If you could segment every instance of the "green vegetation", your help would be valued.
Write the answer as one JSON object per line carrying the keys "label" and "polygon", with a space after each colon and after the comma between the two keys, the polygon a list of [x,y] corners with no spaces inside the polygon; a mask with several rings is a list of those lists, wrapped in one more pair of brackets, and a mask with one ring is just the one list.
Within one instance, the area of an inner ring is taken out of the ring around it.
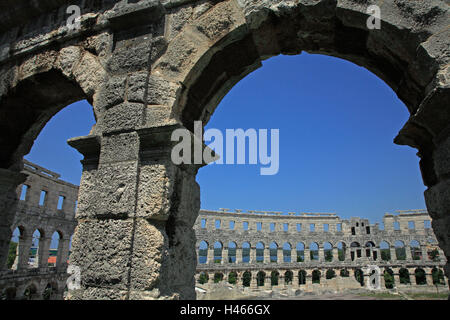
{"label": "green vegetation", "polygon": [[392,270],[388,270],[390,271],[385,271],[384,274],[385,285],[387,289],[393,289],[395,284],[394,278]]}
{"label": "green vegetation", "polygon": [[11,269],[13,265],[16,258],[16,255],[18,243],[11,241],[10,243],[8,255],[7,261],[7,265],[8,269]]}
{"label": "green vegetation", "polygon": [[440,261],[439,255],[439,251],[436,249],[432,250],[429,254],[429,258],[433,261]]}
{"label": "green vegetation", "polygon": [[332,251],[330,250],[326,250],[325,252],[324,250],[325,260],[327,262],[331,262],[333,258]]}
{"label": "green vegetation", "polygon": [[237,280],[237,274],[234,272],[230,272],[228,279],[228,283],[232,284],[236,284]]}
{"label": "green vegetation", "polygon": [[199,277],[198,283],[199,282],[200,284],[204,284],[208,282],[209,278],[207,274],[205,273],[201,273]]}
{"label": "green vegetation", "polygon": [[326,273],[326,279],[331,279],[337,276],[336,275],[336,274],[334,270],[332,269],[328,269]]}
{"label": "green vegetation", "polygon": [[381,259],[385,261],[387,261],[391,260],[390,249],[380,249],[381,255]]}
{"label": "green vegetation", "polygon": [[343,277],[349,277],[349,271],[346,269],[341,269],[340,272],[340,276]]}

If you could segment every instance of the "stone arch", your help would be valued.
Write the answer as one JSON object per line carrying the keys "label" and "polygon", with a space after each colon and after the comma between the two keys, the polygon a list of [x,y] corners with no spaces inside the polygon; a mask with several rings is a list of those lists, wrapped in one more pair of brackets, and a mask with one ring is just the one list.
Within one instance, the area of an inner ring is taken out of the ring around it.
{"label": "stone arch", "polygon": [[278,286],[279,284],[279,278],[280,274],[277,270],[273,270],[271,273],[271,285],[274,286]]}
{"label": "stone arch", "polygon": [[347,252],[347,244],[343,241],[338,241],[335,246],[337,250],[338,257],[337,257],[339,261],[345,261]]}
{"label": "stone arch", "polygon": [[257,280],[257,286],[259,286],[260,287],[265,285],[265,283],[266,273],[263,271],[259,271],[256,276]]}
{"label": "stone arch", "polygon": [[364,273],[362,269],[358,268],[356,269],[355,269],[354,273],[355,279],[359,282],[361,286],[364,286]]}
{"label": "stone arch", "polygon": [[204,284],[208,282],[209,280],[209,276],[207,272],[200,272],[198,279],[198,283],[200,284]]}
{"label": "stone arch", "polygon": [[396,258],[398,260],[406,260],[406,249],[404,241],[400,240],[396,240],[394,244],[395,248]]}
{"label": "stone arch", "polygon": [[298,273],[298,284],[301,285],[305,285],[306,283],[306,278],[307,274],[305,270],[299,270]]}
{"label": "stone arch", "polygon": [[48,283],[44,289],[42,296],[43,300],[53,300],[58,297],[59,292],[58,287],[58,285],[56,281],[52,281]]}
{"label": "stone arch", "polygon": [[223,263],[223,249],[224,247],[222,242],[220,241],[215,241],[213,245],[214,255],[214,263]]}
{"label": "stone arch", "polygon": [[14,260],[10,259],[8,259],[7,264],[7,268],[15,270],[18,269],[19,260],[23,250],[20,249],[24,247],[25,235],[26,235],[25,228],[20,225],[13,229],[13,230],[9,246],[9,252],[15,251],[15,256]]}
{"label": "stone arch", "polygon": [[250,271],[246,271],[242,273],[242,283],[244,287],[250,287],[252,279],[252,275]]}
{"label": "stone arch", "polygon": [[442,269],[438,268],[436,266],[432,268],[431,272],[433,285],[445,285],[445,278]]}
{"label": "stone arch", "polygon": [[424,269],[419,267],[415,269],[415,274],[416,284],[419,285],[427,285],[426,273]]}
{"label": "stone arch", "polygon": [[208,262],[207,260],[209,245],[207,241],[203,240],[199,241],[197,246],[198,250],[198,263],[203,264],[207,263]]}
{"label": "stone arch", "polygon": [[399,278],[400,284],[409,284],[411,283],[410,279],[410,275],[408,269],[403,267],[399,269]]}
{"label": "stone arch", "polygon": [[228,275],[228,283],[231,284],[235,284],[237,283],[238,275],[235,271],[231,271]]}
{"label": "stone arch", "polygon": [[388,261],[392,259],[394,257],[391,257],[391,251],[390,249],[391,247],[389,242],[385,240],[382,240],[379,245],[380,251],[380,256],[381,260]]}
{"label": "stone arch", "polygon": [[279,262],[278,259],[278,253],[279,247],[276,241],[272,241],[269,245],[270,255],[270,262]]}
{"label": "stone arch", "polygon": [[350,244],[350,248],[351,252],[350,251],[351,260],[353,261],[357,259],[362,257],[362,249],[360,243],[356,241],[355,241]]}
{"label": "stone arch", "polygon": [[312,271],[312,280],[311,280],[313,284],[315,283],[320,284],[321,276],[321,271],[317,269],[316,269]]}
{"label": "stone arch", "polygon": [[[220,100],[232,86],[244,76],[259,66],[261,61],[277,54],[297,54],[303,51],[326,54],[347,59],[367,68],[387,82],[405,104],[412,115],[394,142],[419,149],[420,164],[424,182],[428,189],[425,194],[428,209],[433,216],[433,227],[441,245],[449,256],[446,233],[449,228],[443,208],[448,201],[448,169],[446,153],[448,149],[448,126],[450,114],[446,111],[449,94],[448,77],[448,9],[443,1],[431,0],[422,2],[418,5],[408,0],[386,1],[381,4],[381,10],[390,14],[382,15],[381,30],[369,30],[366,25],[367,20],[366,5],[360,1],[286,1],[274,3],[270,1],[227,1],[213,2],[208,10],[197,10],[180,24],[167,26],[168,36],[156,50],[156,56],[138,55],[157,62],[144,68],[152,71],[151,80],[162,75],[176,84],[176,94],[166,93],[164,97],[175,100],[168,107],[163,103],[156,103],[171,109],[169,117],[163,107],[148,116],[157,121],[157,126],[167,124],[167,117],[192,130],[193,121],[201,119],[205,125]],[[180,292],[181,297],[191,298],[195,295],[191,280],[195,272],[194,243],[186,227],[185,212],[197,212],[199,206],[198,187],[195,183],[195,169],[180,170],[170,167],[166,176],[170,191],[160,188],[150,198],[156,200],[158,228],[153,225],[139,225],[136,232],[146,228],[152,231],[166,229],[169,235],[161,232],[160,237],[169,240],[167,260],[162,264],[169,266],[167,272],[158,270],[155,274],[176,275],[180,273],[179,261],[184,257],[190,264],[182,267],[186,269],[186,282],[181,285],[176,276],[173,284],[167,282],[168,291]],[[62,61],[53,51],[36,54],[20,65],[5,65],[17,60],[11,51],[9,59],[2,64],[0,96],[14,88],[16,75],[33,74],[30,70],[45,70],[52,73],[56,67],[50,61]],[[12,134],[7,130],[0,135],[19,137],[25,144],[9,143],[4,157],[0,161],[0,168],[10,168],[19,160],[32,139],[23,133]],[[109,108],[107,114],[120,113],[124,95],[120,96],[121,78],[111,76],[105,87],[110,86],[119,97],[97,95],[96,107],[102,100]],[[84,95],[94,96],[95,81],[86,80],[86,87],[78,80],[77,71],[82,66],[97,76],[87,61],[79,64],[69,63],[57,73],[73,75]],[[95,238],[94,231],[100,222],[86,220],[77,227],[74,253]],[[109,50],[121,34],[117,29],[120,19],[119,6],[97,21],[109,26],[110,43],[104,46]],[[5,105],[15,105],[14,94],[8,94],[9,99],[0,101],[0,119],[14,119],[18,115],[4,113]],[[80,53],[82,59],[96,59],[94,46]],[[120,238],[128,229],[115,226],[107,230]],[[77,252],[72,258],[84,268],[92,262],[83,260]],[[175,5],[168,10],[168,21],[181,10]],[[97,30],[103,27],[91,19],[92,24],[85,31]],[[179,245],[179,239],[190,239],[184,251]],[[93,253],[98,259],[104,255],[104,251],[98,250]],[[169,215],[167,226],[158,215]],[[180,205],[186,196],[194,204]],[[136,1],[130,1],[124,4],[125,12]],[[162,250],[149,254],[148,262]],[[68,49],[68,58],[78,55]],[[190,209],[178,214],[178,207]],[[35,84],[45,82],[44,80],[34,79]],[[7,24],[14,26],[14,16]],[[155,284],[146,279],[149,288]],[[23,131],[33,131],[27,125]],[[123,57],[114,52],[113,58]],[[139,268],[142,264],[134,264],[133,268]],[[51,41],[55,48],[61,45]],[[102,119],[102,125],[97,128],[108,125]],[[83,235],[87,235],[87,241],[82,241]],[[185,185],[190,190],[184,194]],[[164,283],[157,277],[156,283]],[[126,130],[133,126],[127,123]],[[176,205],[170,202],[176,198]],[[165,51],[161,57],[159,51]]]}
{"label": "stone arch", "polygon": [[293,272],[291,270],[287,270],[286,272],[285,270],[284,277],[284,283],[288,285],[293,283]]}
{"label": "stone arch", "polygon": [[14,300],[16,299],[16,295],[17,289],[16,287],[8,287],[3,290],[1,295],[0,298],[2,300]]}
{"label": "stone arch", "polygon": [[384,270],[383,275],[385,283],[385,287],[388,289],[392,289],[395,288],[395,282],[394,273],[392,269],[388,267],[387,266]]}
{"label": "stone arch", "polygon": [[264,242],[260,241],[256,244],[255,249],[256,253],[255,251],[256,262],[260,263],[264,262],[264,253],[265,247]]}
{"label": "stone arch", "polygon": [[48,266],[56,267],[57,261],[58,256],[62,254],[63,244],[62,240],[63,240],[62,232],[58,230],[57,230],[55,231],[54,231],[51,237],[51,242],[49,247],[48,260]]}
{"label": "stone arch", "polygon": [[33,300],[37,298],[39,293],[38,294],[38,290],[39,286],[33,282],[32,282],[28,284],[24,290],[22,296],[25,300]]}
{"label": "stone arch", "polygon": [[324,258],[326,262],[330,262],[334,260],[336,258],[334,257],[333,256],[333,250],[334,248],[331,242],[326,242],[323,244]]}
{"label": "stone arch", "polygon": [[292,262],[292,246],[289,242],[285,242],[283,245],[282,250],[283,248],[283,261],[281,262]]}
{"label": "stone arch", "polygon": [[11,168],[20,169],[22,157],[29,153],[34,141],[44,126],[54,115],[67,106],[77,101],[86,100],[92,105],[98,103],[100,107],[93,111],[98,119],[102,118],[103,113],[100,106],[98,93],[106,75],[105,71],[97,56],[80,46],[68,46],[56,50],[52,49],[33,55],[26,56],[9,65],[2,71],[9,75],[1,80],[6,80],[2,85],[2,91],[0,91],[0,118],[4,121],[14,122],[14,126],[8,125],[0,121],[0,136],[9,136],[7,140],[2,140],[0,146],[4,151],[0,157],[0,168]]}
{"label": "stone arch", "polygon": [[227,251],[228,257],[228,263],[236,263],[237,261],[237,244],[235,241],[231,241],[229,242],[228,243]]}
{"label": "stone arch", "polygon": [[222,272],[217,272],[215,273],[214,274],[214,283],[218,283],[223,281],[224,275]]}
{"label": "stone arch", "polygon": [[315,260],[318,261],[319,259],[319,244],[316,242],[311,242],[308,247],[309,249],[310,257],[309,257],[311,261]]}

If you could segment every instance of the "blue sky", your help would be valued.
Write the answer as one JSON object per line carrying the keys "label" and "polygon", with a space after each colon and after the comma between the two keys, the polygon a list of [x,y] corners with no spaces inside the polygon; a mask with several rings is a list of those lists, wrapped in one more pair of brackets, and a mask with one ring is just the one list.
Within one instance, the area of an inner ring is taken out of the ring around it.
{"label": "blue sky", "polygon": [[[393,140],[408,118],[408,111],[392,90],[382,81],[369,71],[354,64],[338,58],[303,53],[297,56],[278,56],[263,62],[263,67],[255,71],[239,82],[226,96],[216,110],[206,128],[216,128],[221,130],[238,128],[280,129],[280,168],[278,174],[273,176],[260,176],[260,165],[211,165],[200,169],[197,179],[201,187],[201,208],[206,209],[228,208],[232,209],[307,212],[335,212],[343,218],[355,216],[367,217],[373,222],[380,222],[384,213],[402,209],[425,209],[423,194],[424,190],[415,149],[394,145]],[[78,185],[81,175],[80,154],[66,144],[66,140],[72,137],[87,135],[95,120],[88,102],[78,102],[60,111],[43,129],[27,159],[62,174],[61,178]]]}

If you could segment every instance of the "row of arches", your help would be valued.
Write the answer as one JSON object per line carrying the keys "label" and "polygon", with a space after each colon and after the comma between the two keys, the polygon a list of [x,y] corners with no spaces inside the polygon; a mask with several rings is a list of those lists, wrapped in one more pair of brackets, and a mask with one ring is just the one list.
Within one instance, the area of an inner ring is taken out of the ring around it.
{"label": "row of arches", "polygon": [[66,236],[60,230],[56,230],[48,235],[44,229],[40,228],[34,229],[33,233],[29,232],[24,226],[18,226],[13,231],[10,243],[7,262],[7,268],[12,270],[32,268],[58,267],[67,263],[69,256],[71,237]]}
{"label": "row of arches", "polygon": [[63,284],[56,281],[52,281],[44,282],[44,285],[40,285],[36,282],[32,281],[25,285],[10,287],[6,288],[0,292],[0,300],[58,300],[62,299],[63,293],[68,291],[66,286],[62,291]]}
{"label": "row of arches", "polygon": [[[353,261],[359,258],[368,258],[374,260],[436,260],[439,256],[439,250],[436,248],[434,253],[429,251],[427,247],[423,245],[417,240],[412,240],[406,246],[403,240],[394,241],[394,247],[387,241],[381,241],[378,247],[373,241],[368,241],[362,246],[360,242],[354,241],[348,246],[345,242],[341,241],[334,246],[329,242],[323,243],[321,248],[317,242],[312,242],[307,246],[302,242],[298,242],[294,247],[289,241],[280,246],[276,241],[271,242],[268,247],[261,241],[252,246],[249,242],[245,242],[239,247],[237,243],[233,241],[228,242],[226,248],[221,241],[215,241],[211,247],[206,241],[202,240],[198,246],[198,261],[200,264],[209,263],[226,263],[273,262],[277,263],[286,262],[323,261],[327,262],[336,261]],[[223,251],[227,249],[227,256],[225,257]]]}
{"label": "row of arches", "polygon": [[[277,271],[279,270],[265,271],[261,270],[257,272],[245,271],[241,273],[232,271],[225,275],[221,272],[207,273],[209,272],[200,272],[197,276],[197,283],[199,284],[226,282],[234,285],[239,284],[245,287],[249,287],[252,285],[257,287],[287,285],[293,285],[297,286],[306,285],[308,282],[312,284],[320,284],[323,279],[332,279],[338,277],[346,278],[353,277],[363,287],[367,276],[362,269],[349,270],[344,268],[339,270],[330,269],[324,270],[315,269],[308,272],[304,270],[293,271],[289,270]],[[407,268],[400,268],[395,275],[391,268],[388,267],[383,270],[382,279],[382,288],[392,289],[398,284],[402,284],[409,285],[413,284],[418,285],[445,285],[445,278],[442,269],[434,267],[429,275],[431,279],[427,279],[427,275],[424,269],[419,267],[410,272]]]}

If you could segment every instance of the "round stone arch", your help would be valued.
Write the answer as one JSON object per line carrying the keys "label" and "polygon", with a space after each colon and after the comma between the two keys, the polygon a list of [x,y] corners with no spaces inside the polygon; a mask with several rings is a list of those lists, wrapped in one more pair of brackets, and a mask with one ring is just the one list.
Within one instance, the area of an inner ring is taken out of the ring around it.
{"label": "round stone arch", "polygon": [[[279,54],[299,54],[303,51],[339,57],[365,67],[387,83],[406,106],[411,115],[394,142],[401,145],[408,145],[417,149],[424,183],[428,188],[425,195],[428,210],[433,219],[433,227],[440,244],[449,260],[450,244],[446,232],[450,227],[446,213],[450,207],[449,179],[450,115],[448,104],[450,100],[450,70],[448,66],[450,59],[446,51],[450,32],[446,26],[450,14],[445,2],[437,0],[424,2],[399,1],[389,2],[376,0],[365,3],[349,0],[337,1],[236,1],[230,0],[220,2],[198,17],[187,22],[169,44],[166,52],[156,63],[154,71],[184,85],[173,106],[171,117],[177,119],[185,127],[193,132],[194,121],[200,120],[205,125],[221,100],[232,87],[249,73],[261,66],[261,61]],[[370,4],[377,4],[381,11],[381,28],[372,30],[367,27],[368,18],[367,9]],[[177,52],[182,45],[186,49],[182,55]]]}
{"label": "round stone arch", "polygon": [[4,151],[0,157],[0,168],[17,170],[21,169],[23,156],[29,153],[35,140],[48,121],[57,113],[68,105],[81,100],[86,100],[92,105],[99,105],[99,108],[93,108],[96,119],[101,118],[104,112],[99,100],[104,99],[98,93],[102,84],[105,80],[106,73],[98,57],[89,50],[81,45],[68,45],[57,49],[51,49],[17,59],[14,63],[10,63],[0,66],[0,136],[9,138],[0,140],[0,146]]}

